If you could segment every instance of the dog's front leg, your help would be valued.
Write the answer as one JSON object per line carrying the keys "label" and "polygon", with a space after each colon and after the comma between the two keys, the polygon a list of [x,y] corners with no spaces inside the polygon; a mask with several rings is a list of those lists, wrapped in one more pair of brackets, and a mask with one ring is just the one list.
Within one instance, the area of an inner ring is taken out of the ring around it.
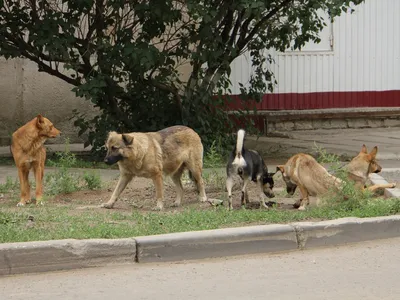
{"label": "dog's front leg", "polygon": [[16,205],[19,206],[23,206],[28,203],[30,203],[30,194],[29,175],[29,169],[23,166],[18,168],[18,172],[20,183],[20,193],[21,191],[20,198],[20,202]]}
{"label": "dog's front leg", "polygon": [[120,174],[120,177],[116,187],[110,199],[107,203],[102,204],[101,207],[109,209],[113,208],[114,205],[120,195],[126,187],[128,183],[132,180],[133,176],[132,174]]}
{"label": "dog's front leg", "polygon": [[371,192],[374,192],[378,190],[379,189],[391,188],[395,188],[396,187],[396,183],[390,183],[386,184],[378,184],[367,187],[367,190]]}
{"label": "dog's front leg", "polygon": [[309,205],[309,195],[307,189],[306,190],[303,186],[299,186],[300,192],[301,193],[300,206],[299,205],[298,210],[304,210],[307,208],[305,207]]}
{"label": "dog's front leg", "polygon": [[42,163],[40,162],[33,166],[34,171],[35,175],[36,185],[36,204],[39,205],[43,204],[43,187],[44,167],[44,163]]}
{"label": "dog's front leg", "polygon": [[153,209],[156,210],[162,210],[164,205],[163,200],[163,178],[162,174],[157,174],[152,178],[155,186],[156,192],[157,206]]}

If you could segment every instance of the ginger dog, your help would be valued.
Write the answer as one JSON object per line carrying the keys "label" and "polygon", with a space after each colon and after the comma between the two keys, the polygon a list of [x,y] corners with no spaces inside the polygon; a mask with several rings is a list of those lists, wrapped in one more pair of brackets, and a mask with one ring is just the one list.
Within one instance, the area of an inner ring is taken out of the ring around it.
{"label": "ginger dog", "polygon": [[[277,171],[281,171],[283,179],[286,184],[288,194],[293,195],[298,185],[301,193],[301,199],[293,206],[303,211],[309,203],[309,195],[317,197],[324,195],[330,189],[335,187],[339,189],[343,186],[342,180],[328,173],[328,171],[311,156],[302,152],[291,157],[285,165],[281,165],[277,167]],[[366,183],[370,173],[379,173],[382,169],[375,159],[379,148],[376,145],[369,154],[364,144],[358,155],[351,160],[344,168],[347,173],[347,177],[354,182],[356,187],[360,189],[367,189],[372,192],[374,192],[379,189],[389,188],[393,188],[397,185],[395,183],[383,184],[378,184],[366,187]]]}
{"label": "ginger dog", "polygon": [[46,150],[43,144],[49,138],[56,138],[61,132],[55,128],[51,121],[40,115],[39,115],[21,127],[13,133],[12,138],[11,151],[16,165],[18,169],[18,174],[20,182],[20,201],[16,206],[23,206],[31,201],[29,179],[28,179],[30,170],[33,168],[36,184],[36,203],[41,204],[43,193],[43,184],[44,168],[46,156]]}

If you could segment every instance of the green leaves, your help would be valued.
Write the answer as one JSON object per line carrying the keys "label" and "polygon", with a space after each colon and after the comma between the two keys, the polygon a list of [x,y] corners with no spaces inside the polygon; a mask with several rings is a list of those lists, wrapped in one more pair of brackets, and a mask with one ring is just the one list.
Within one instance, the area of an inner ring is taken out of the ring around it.
{"label": "green leaves", "polygon": [[76,115],[76,125],[95,149],[102,149],[107,131],[150,131],[176,124],[187,124],[200,133],[207,147],[214,140],[231,133],[232,123],[224,109],[226,99],[225,95],[230,92],[230,65],[234,59],[246,52],[250,53],[253,72],[248,85],[241,84],[242,99],[248,109],[254,110],[254,100],[259,101],[267,91],[272,92],[276,82],[271,70],[272,60],[268,53],[272,49],[283,51],[289,48],[300,49],[309,41],[319,42],[318,34],[329,20],[324,20],[320,14],[329,11],[332,18],[351,10],[363,0],[309,0],[305,1],[289,0],[188,0],[184,1],[160,0],[94,0],[30,1],[9,0],[0,2],[0,54],[6,58],[24,57],[37,63],[39,69],[72,84],[77,96],[88,99],[100,110],[100,115],[90,118],[81,114]]}

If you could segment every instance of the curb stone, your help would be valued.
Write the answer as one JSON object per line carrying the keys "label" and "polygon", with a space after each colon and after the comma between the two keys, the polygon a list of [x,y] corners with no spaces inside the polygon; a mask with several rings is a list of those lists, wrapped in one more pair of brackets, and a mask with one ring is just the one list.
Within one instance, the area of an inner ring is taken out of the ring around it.
{"label": "curb stone", "polygon": [[0,275],[7,275],[24,273],[39,272],[73,269],[105,265],[111,263],[118,263],[135,262],[136,252],[136,243],[134,239],[128,238],[129,239],[108,240],[104,239],[76,240],[71,239],[63,240],[13,243],[0,244]]}
{"label": "curb stone", "polygon": [[289,225],[275,225],[265,225],[236,228],[230,228],[213,230],[177,233],[161,235],[147,236],[136,238],[138,262],[160,262],[188,260],[207,258],[232,256],[239,255],[294,250],[298,249],[296,233],[293,227]]}
{"label": "curb stone", "polygon": [[384,239],[398,237],[400,236],[400,215],[395,216],[368,218],[344,218],[333,220],[317,222],[307,222],[293,223],[291,224],[296,230],[298,238],[299,249],[308,249],[317,247],[336,246],[378,239]]}
{"label": "curb stone", "polygon": [[173,262],[209,258],[290,251],[316,248],[320,247],[335,246],[372,240],[400,237],[400,214],[396,216],[369,218],[345,218],[334,220],[318,222],[300,222],[283,225],[278,224],[264,225],[191,232],[187,232],[122,239],[64,240],[0,244],[0,276],[15,274],[66,270],[115,264],[161,262]]}

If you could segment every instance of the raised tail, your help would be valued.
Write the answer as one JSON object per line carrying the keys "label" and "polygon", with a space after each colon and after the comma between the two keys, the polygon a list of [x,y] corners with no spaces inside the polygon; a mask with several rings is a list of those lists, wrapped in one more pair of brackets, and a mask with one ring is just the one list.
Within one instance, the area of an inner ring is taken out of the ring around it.
{"label": "raised tail", "polygon": [[243,129],[239,129],[237,135],[237,139],[235,153],[235,158],[233,162],[233,164],[237,165],[241,167],[247,166],[246,165],[246,163],[243,157],[244,147],[244,142],[245,132]]}

